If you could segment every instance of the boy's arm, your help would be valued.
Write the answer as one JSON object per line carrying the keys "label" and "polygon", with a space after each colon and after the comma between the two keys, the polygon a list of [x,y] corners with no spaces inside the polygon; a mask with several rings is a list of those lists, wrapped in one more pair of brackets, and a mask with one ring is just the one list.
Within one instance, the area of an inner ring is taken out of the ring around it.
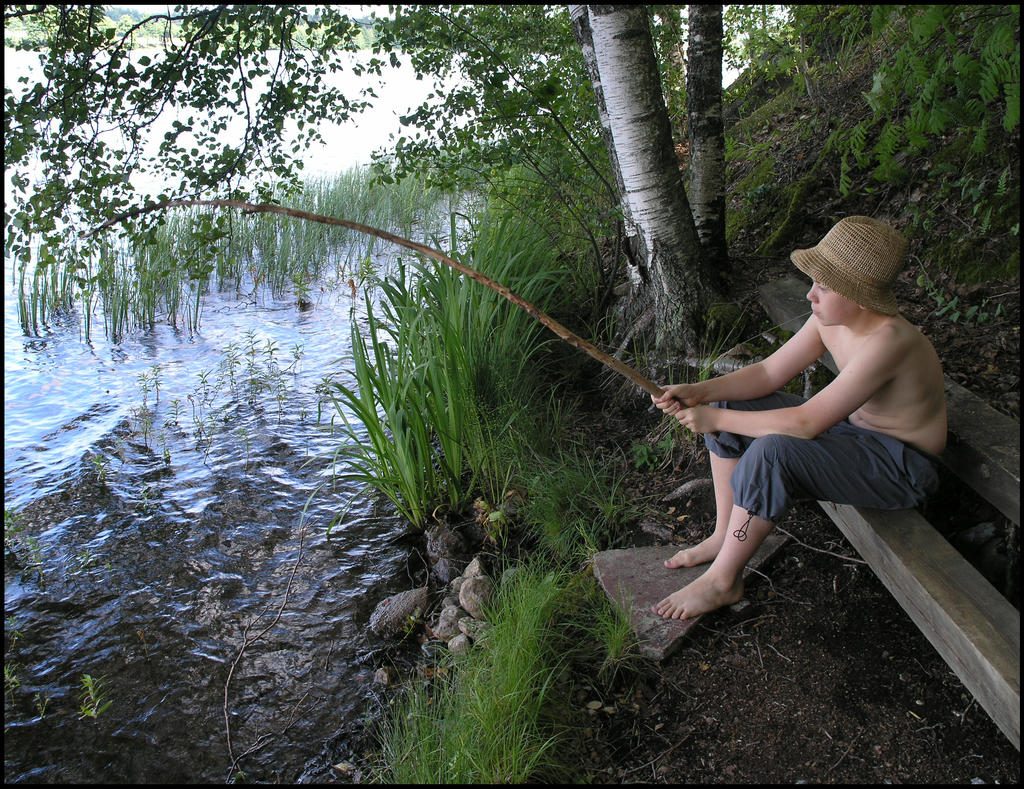
{"label": "boy's arm", "polygon": [[755,399],[777,391],[822,355],[826,349],[819,332],[817,318],[812,316],[796,334],[768,358],[723,376],[692,384],[683,384],[666,387],[666,395],[661,398],[651,398],[661,407],[668,405],[674,399],[686,405],[693,405],[718,401]]}
{"label": "boy's arm", "polygon": [[895,375],[905,349],[893,330],[884,328],[870,337],[834,380],[820,392],[798,407],[749,412],[701,407],[682,410],[677,416],[680,422],[695,432],[729,431],[756,438],[771,434],[779,434],[805,438],[813,438],[849,416],[866,402]]}

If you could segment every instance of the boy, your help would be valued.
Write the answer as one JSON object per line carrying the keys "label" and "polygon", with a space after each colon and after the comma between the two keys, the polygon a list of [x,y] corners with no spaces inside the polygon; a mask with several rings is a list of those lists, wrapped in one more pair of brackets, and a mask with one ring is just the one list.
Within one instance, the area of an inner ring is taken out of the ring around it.
{"label": "boy", "polygon": [[[805,497],[883,509],[913,508],[934,491],[939,481],[928,454],[943,451],[947,433],[943,372],[933,345],[900,315],[891,287],[905,263],[907,242],[897,230],[870,217],[852,216],[838,222],[815,248],[793,251],[791,261],[813,280],[808,296],[813,313],[801,329],[769,358],[717,379],[668,387],[655,405],[695,433],[703,434],[709,450],[718,517],[713,535],[693,548],[682,550],[665,563],[669,569],[712,562],[704,574],[653,607],[664,618],[689,618],[738,601],[743,595],[742,569],[786,509],[791,498]],[[776,391],[829,350],[841,373],[810,400]]]}

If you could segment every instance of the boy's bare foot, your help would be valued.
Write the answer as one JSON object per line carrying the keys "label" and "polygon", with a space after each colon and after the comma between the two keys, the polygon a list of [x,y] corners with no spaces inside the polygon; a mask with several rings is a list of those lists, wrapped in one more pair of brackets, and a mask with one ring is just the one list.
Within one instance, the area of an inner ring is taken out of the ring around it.
{"label": "boy's bare foot", "polygon": [[689,567],[713,561],[721,548],[724,539],[715,533],[697,545],[687,549],[681,550],[672,557],[664,562],[666,568],[673,569],[681,567]]}
{"label": "boy's bare foot", "polygon": [[739,601],[743,597],[744,588],[742,577],[738,577],[731,585],[725,586],[715,577],[706,572],[696,580],[662,600],[652,608],[653,612],[667,619],[684,619],[693,617]]}

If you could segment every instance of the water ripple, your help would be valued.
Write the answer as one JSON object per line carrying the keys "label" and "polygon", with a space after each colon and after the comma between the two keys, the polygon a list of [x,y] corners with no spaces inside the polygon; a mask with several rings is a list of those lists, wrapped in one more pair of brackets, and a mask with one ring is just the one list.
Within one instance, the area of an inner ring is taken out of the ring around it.
{"label": "water ripple", "polygon": [[[378,643],[365,625],[375,602],[406,584],[406,551],[393,545],[406,524],[357,498],[358,486],[348,483],[326,486],[338,437],[317,420],[316,385],[348,355],[350,301],[328,299],[309,313],[270,299],[258,307],[213,295],[200,333],[191,338],[167,326],[113,344],[98,338],[84,346],[74,326],[55,326],[42,338],[24,338],[11,316],[11,298],[5,316],[5,507],[21,516],[5,572],[8,660],[16,663],[21,684],[5,708],[5,777],[13,781],[89,782],[99,775],[112,782],[223,781],[227,766],[221,711],[227,667],[238,657],[246,638],[280,617],[264,639],[248,646],[233,675],[229,704],[233,733],[242,749],[260,732],[283,730],[304,693],[314,698],[290,732],[246,762],[252,780],[292,780],[313,759],[344,717],[368,693],[371,673],[357,658]],[[229,343],[239,344],[247,330],[285,350],[301,342],[304,351],[295,371],[279,375],[280,390],[257,390],[256,381],[225,380],[204,392],[201,372],[212,385]],[[109,707],[95,722],[81,720],[82,677],[102,678]],[[356,503],[327,540],[324,528],[353,497]],[[139,383],[159,371],[160,389]],[[43,717],[36,704],[50,698]],[[11,646],[12,626],[20,635]]]}

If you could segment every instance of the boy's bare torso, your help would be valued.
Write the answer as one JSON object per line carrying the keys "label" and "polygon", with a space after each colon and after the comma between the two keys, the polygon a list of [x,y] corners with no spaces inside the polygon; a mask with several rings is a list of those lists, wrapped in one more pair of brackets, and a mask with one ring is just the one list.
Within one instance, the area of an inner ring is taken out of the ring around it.
{"label": "boy's bare torso", "polygon": [[[891,435],[911,445],[933,453],[941,452],[946,443],[947,429],[943,373],[937,354],[929,341],[901,315],[886,318],[876,330],[886,332],[885,344],[895,350],[894,376],[849,417],[851,423],[860,427]],[[824,345],[831,353],[841,372],[868,342],[869,337],[856,335],[843,325],[819,325],[819,334]]]}

